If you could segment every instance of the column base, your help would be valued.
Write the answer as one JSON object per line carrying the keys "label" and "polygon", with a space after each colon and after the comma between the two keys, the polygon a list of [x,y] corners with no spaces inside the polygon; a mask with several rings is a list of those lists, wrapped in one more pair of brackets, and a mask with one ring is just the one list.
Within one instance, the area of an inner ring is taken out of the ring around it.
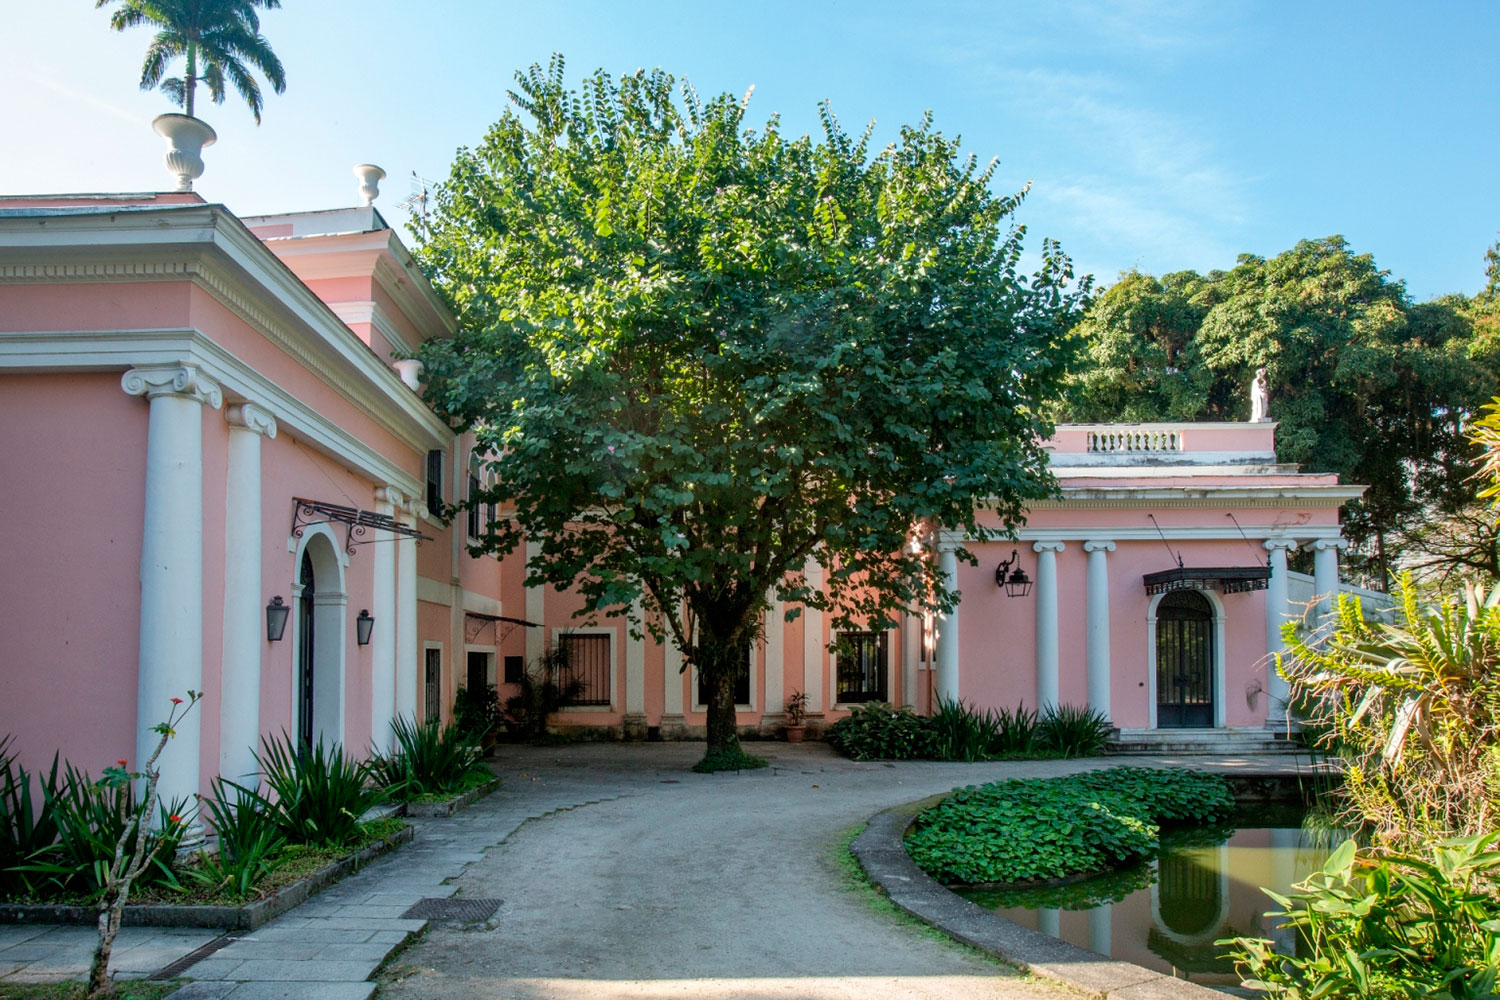
{"label": "column base", "polygon": [[667,715],[663,714],[657,728],[661,740],[675,741],[687,738],[687,728],[683,714]]}
{"label": "column base", "polygon": [[624,741],[645,741],[648,737],[648,722],[644,713],[632,713],[624,715],[622,727]]}

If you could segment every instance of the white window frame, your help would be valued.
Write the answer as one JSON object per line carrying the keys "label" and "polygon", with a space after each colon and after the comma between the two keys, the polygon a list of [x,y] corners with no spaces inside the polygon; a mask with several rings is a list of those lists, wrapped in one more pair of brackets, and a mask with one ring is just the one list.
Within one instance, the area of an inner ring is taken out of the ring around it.
{"label": "white window frame", "polygon": [[618,669],[619,649],[618,630],[607,626],[582,626],[580,627],[554,627],[551,631],[551,648],[558,648],[562,637],[570,635],[605,635],[609,637],[609,696],[610,700],[608,705],[589,705],[565,706],[558,711],[562,713],[609,713],[618,711],[617,702]]}
{"label": "white window frame", "polygon": [[[1214,702],[1213,728],[1224,729],[1227,724],[1227,703],[1225,609],[1221,596],[1212,590],[1189,588],[1204,597],[1213,609],[1213,638],[1214,660],[1211,673]],[[1152,595],[1148,605],[1147,618],[1147,659],[1146,682],[1148,701],[1148,729],[1158,730],[1157,705],[1157,608],[1165,593]]]}

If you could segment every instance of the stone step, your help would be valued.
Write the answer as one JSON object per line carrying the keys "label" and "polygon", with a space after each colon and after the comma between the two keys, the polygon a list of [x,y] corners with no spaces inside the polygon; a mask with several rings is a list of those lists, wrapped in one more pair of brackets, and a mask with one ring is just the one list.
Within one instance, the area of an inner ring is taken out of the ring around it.
{"label": "stone step", "polygon": [[1284,731],[1261,727],[1246,727],[1231,729],[1162,729],[1150,730],[1130,729],[1117,731],[1106,748],[1109,753],[1152,754],[1270,755],[1306,754],[1306,748],[1295,734],[1289,737]]}

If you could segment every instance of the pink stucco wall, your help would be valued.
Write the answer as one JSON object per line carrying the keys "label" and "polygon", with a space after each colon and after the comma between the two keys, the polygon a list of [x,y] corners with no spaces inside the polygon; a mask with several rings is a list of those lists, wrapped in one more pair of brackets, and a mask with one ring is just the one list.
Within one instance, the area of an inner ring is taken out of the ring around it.
{"label": "pink stucco wall", "polygon": [[146,442],[146,405],[120,391],[118,372],[93,374],[0,376],[0,467],[0,546],[7,567],[0,575],[0,603],[12,624],[0,655],[0,733],[10,733],[22,764],[32,769],[47,765],[60,747],[72,762],[96,775],[103,766],[134,756],[139,615],[139,565],[144,499],[144,469],[139,460]]}

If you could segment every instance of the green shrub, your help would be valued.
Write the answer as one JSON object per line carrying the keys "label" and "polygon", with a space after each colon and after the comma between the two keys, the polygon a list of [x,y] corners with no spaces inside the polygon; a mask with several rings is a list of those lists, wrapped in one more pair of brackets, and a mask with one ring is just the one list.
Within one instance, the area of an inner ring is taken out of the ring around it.
{"label": "green shrub", "polygon": [[824,738],[827,743],[854,760],[898,760],[929,759],[934,756],[933,733],[930,723],[907,707],[897,709],[885,703],[873,702],[853,708],[849,716],[833,724],[826,732]]}
{"label": "green shrub", "polygon": [[1103,753],[1113,729],[1112,724],[1102,713],[1092,708],[1068,705],[1048,705],[1036,726],[1035,740],[1038,747],[1066,758],[1098,756]]}
{"label": "green shrub", "polygon": [[397,718],[392,725],[397,747],[393,755],[373,757],[370,763],[372,776],[394,799],[406,801],[422,796],[455,794],[473,783],[472,776],[481,773],[488,778],[492,773],[480,758],[480,753],[457,721],[444,726],[437,720],[415,723],[405,718]]}
{"label": "green shrub", "polygon": [[327,747],[321,740],[310,748],[298,748],[284,731],[279,739],[264,738],[257,761],[268,788],[267,807],[273,822],[289,844],[340,847],[357,838],[359,817],[388,797],[382,788],[371,784],[368,766],[346,756],[337,742]]}
{"label": "green shrub", "polygon": [[737,745],[724,749],[712,749],[706,752],[705,756],[690,769],[699,773],[712,773],[722,771],[752,770],[766,767],[769,763],[765,759],[746,752]]}
{"label": "green shrub", "polygon": [[458,687],[455,695],[453,722],[469,743],[480,744],[499,729],[502,718],[496,685],[486,683],[479,687],[471,689],[465,686]]}
{"label": "green shrub", "polygon": [[1500,908],[1492,894],[1500,864],[1500,832],[1443,841],[1420,856],[1398,853],[1359,853],[1353,840],[1345,841],[1322,868],[1285,896],[1267,892],[1283,908],[1269,916],[1285,918],[1279,926],[1294,930],[1299,943],[1296,956],[1279,954],[1270,940],[1239,938],[1225,941],[1246,984],[1275,998],[1298,1000],[1328,997],[1481,999],[1495,997],[1500,956]]}
{"label": "green shrub", "polygon": [[[118,844],[137,807],[135,788],[130,781],[117,786],[95,781],[87,773],[65,763],[63,778],[43,790],[42,811],[55,827],[56,842],[33,852],[22,867],[37,895],[83,896],[89,903],[98,899],[105,890],[107,875]],[[171,867],[179,843],[193,812],[184,799],[160,804],[157,826],[148,833],[144,848],[150,860],[134,883],[141,888],[178,884]],[[133,857],[133,840],[126,861]]]}
{"label": "green shrub", "polygon": [[44,778],[39,774],[42,808],[36,809],[32,789],[32,774],[17,765],[13,754],[9,752],[11,737],[7,735],[0,742],[0,899],[34,895],[39,878],[20,868],[57,840],[57,831],[50,803],[58,795],[60,757],[54,755],[50,773]]}
{"label": "green shrub", "polygon": [[1052,779],[1009,780],[959,790],[917,817],[905,842],[912,860],[935,878],[950,883],[1012,883],[1060,878],[1118,867],[1154,854],[1158,846],[1158,823],[1179,821],[1186,816],[1202,816],[1205,822],[1223,817],[1234,806],[1224,779],[1182,771],[1123,768]]}
{"label": "green shrub", "polygon": [[1000,722],[994,710],[979,711],[963,700],[949,701],[939,698],[937,709],[926,722],[932,734],[932,756],[940,760],[973,762],[988,759],[991,755],[991,747],[1000,740]]}
{"label": "green shrub", "polygon": [[224,892],[241,897],[248,895],[257,883],[274,872],[283,862],[281,852],[287,841],[274,820],[274,807],[257,792],[221,778],[214,778],[212,785],[212,796],[202,801],[217,839],[217,854],[199,851],[197,867],[186,870],[190,878],[211,892]]}
{"label": "green shrub", "polygon": [[1038,756],[1040,748],[1038,738],[1038,720],[1037,713],[1021,704],[1013,711],[1002,707],[995,712],[996,731],[989,747],[989,756],[997,758],[1029,758]]}
{"label": "green shrub", "polygon": [[527,664],[520,677],[518,693],[505,701],[500,715],[511,737],[535,742],[545,736],[548,717],[578,698],[584,690],[584,682],[570,672],[566,651],[559,647],[545,652],[537,661]]}

